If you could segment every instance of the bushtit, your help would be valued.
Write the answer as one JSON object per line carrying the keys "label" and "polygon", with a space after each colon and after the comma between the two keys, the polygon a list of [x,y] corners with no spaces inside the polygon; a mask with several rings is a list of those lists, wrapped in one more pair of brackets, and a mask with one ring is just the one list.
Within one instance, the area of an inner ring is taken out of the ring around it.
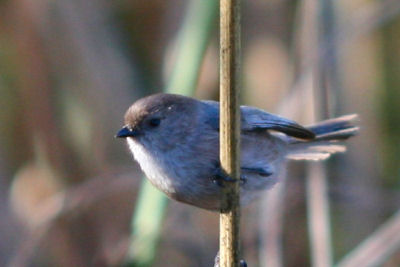
{"label": "bushtit", "polygon": [[[127,111],[125,115],[125,126],[117,133],[116,137],[126,138],[131,152],[152,184],[173,199],[202,208],[210,210],[220,210],[220,194],[223,180],[231,180],[224,173],[219,164],[219,103],[214,101],[201,101],[184,96],[169,94],[155,94],[136,101]],[[240,106],[241,116],[241,164],[240,175],[241,203],[245,204],[252,200],[264,190],[270,188],[278,181],[280,170],[287,159],[302,160],[322,160],[337,152],[344,152],[345,148],[342,141],[356,134],[359,128],[350,124],[357,115],[348,115],[324,121],[308,127],[304,127],[291,120],[274,115],[253,107]]]}

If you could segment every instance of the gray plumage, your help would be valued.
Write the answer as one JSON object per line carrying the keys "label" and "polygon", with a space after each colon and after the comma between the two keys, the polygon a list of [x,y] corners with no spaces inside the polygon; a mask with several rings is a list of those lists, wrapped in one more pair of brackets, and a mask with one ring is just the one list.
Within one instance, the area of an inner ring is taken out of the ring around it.
{"label": "gray plumage", "polygon": [[[179,95],[165,94],[156,94],[138,100],[129,108],[125,115],[125,127],[116,135],[127,139],[130,150],[152,184],[172,198],[176,200],[210,210],[218,210],[220,206],[220,198],[221,186],[216,180],[222,171],[219,166],[219,103],[214,101],[201,101]],[[355,119],[357,115],[349,115],[324,121],[312,126],[304,127],[291,120],[274,115],[253,107],[241,106],[241,176],[243,180],[241,184],[241,201],[244,205],[253,199],[263,191],[273,186],[278,180],[280,170],[287,159],[296,159],[317,160],[326,159],[331,154],[345,151],[344,140],[358,133],[358,127],[352,126],[351,121]]]}

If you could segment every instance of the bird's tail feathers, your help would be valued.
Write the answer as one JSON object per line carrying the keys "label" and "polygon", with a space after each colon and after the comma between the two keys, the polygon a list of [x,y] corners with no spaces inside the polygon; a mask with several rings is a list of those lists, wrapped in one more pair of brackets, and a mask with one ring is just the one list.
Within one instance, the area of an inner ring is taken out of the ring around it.
{"label": "bird's tail feathers", "polygon": [[328,158],[332,154],[340,152],[345,152],[346,148],[343,141],[357,134],[360,128],[351,124],[357,117],[357,114],[347,115],[336,118],[323,121],[306,128],[317,134],[315,138],[311,140],[301,140],[294,138],[289,138],[289,147],[290,149],[287,158],[295,160],[323,160]]}

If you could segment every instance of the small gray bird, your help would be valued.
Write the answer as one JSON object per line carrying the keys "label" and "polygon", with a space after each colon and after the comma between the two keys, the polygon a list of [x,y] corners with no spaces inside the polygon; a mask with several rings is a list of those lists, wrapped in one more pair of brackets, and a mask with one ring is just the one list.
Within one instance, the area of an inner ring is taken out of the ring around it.
{"label": "small gray bird", "polygon": [[[136,101],[127,111],[125,115],[125,126],[117,133],[116,137],[126,138],[131,152],[152,184],[173,199],[202,208],[210,210],[220,210],[220,194],[223,180],[230,181],[219,165],[219,103],[214,101],[201,101],[184,96],[169,94],[155,94]],[[263,191],[270,188],[278,181],[280,170],[287,159],[302,160],[320,160],[328,158],[333,153],[346,151],[342,141],[358,133],[358,127],[352,125],[351,121],[358,116],[348,115],[324,121],[312,126],[304,127],[291,120],[274,115],[253,107],[241,106],[241,179],[240,183],[242,204],[248,203]]]}

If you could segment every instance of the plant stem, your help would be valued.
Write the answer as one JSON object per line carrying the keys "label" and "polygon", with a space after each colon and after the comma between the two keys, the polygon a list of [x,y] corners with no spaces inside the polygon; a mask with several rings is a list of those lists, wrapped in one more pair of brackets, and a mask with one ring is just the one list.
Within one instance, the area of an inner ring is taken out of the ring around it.
{"label": "plant stem", "polygon": [[220,228],[220,266],[224,267],[233,266],[239,266],[239,233],[240,211],[239,181],[240,171],[239,163],[240,159],[240,120],[239,105],[240,67],[240,0],[221,0],[220,3],[220,156],[221,166],[228,176],[236,180],[234,183],[225,183],[221,201]]}

